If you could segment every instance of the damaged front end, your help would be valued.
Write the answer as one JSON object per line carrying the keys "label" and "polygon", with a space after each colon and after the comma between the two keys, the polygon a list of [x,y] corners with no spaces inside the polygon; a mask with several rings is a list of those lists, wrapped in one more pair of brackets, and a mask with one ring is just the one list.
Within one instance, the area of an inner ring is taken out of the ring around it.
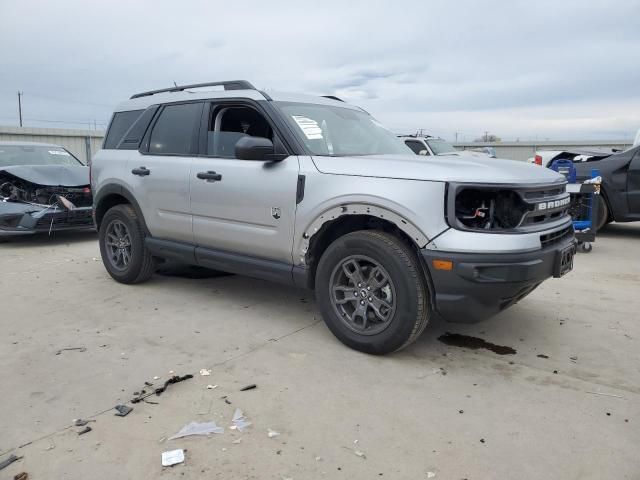
{"label": "damaged front end", "polygon": [[[89,184],[87,167],[60,167],[56,166],[36,167],[21,166],[19,167],[10,167],[0,170],[0,236],[10,236],[70,229],[93,229],[92,214],[92,196]],[[71,185],[59,183],[62,179]]]}
{"label": "damaged front end", "polygon": [[462,230],[511,233],[539,230],[550,228],[550,225],[562,221],[567,218],[570,200],[564,184],[529,186],[449,184],[447,195],[447,220],[450,226]]}

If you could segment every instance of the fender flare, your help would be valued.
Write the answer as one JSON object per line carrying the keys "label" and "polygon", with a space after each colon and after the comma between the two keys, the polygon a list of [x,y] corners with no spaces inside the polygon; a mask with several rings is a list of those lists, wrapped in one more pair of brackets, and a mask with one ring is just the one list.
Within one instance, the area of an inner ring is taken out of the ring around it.
{"label": "fender flare", "polygon": [[301,237],[297,239],[294,248],[294,262],[297,266],[304,267],[307,265],[306,258],[310,243],[313,238],[320,230],[323,225],[344,216],[357,215],[365,215],[380,218],[389,221],[406,234],[417,244],[419,248],[424,248],[430,241],[426,235],[410,221],[401,215],[386,208],[369,204],[355,202],[353,203],[347,202],[326,210],[316,217],[305,229]]}
{"label": "fender flare", "polygon": [[110,184],[101,188],[98,194],[94,198],[93,203],[96,228],[99,229],[99,224],[98,219],[95,213],[98,207],[104,200],[106,198],[111,195],[117,195],[126,199],[128,203],[132,206],[138,218],[141,222],[144,230],[147,235],[149,235],[149,231],[146,224],[142,211],[134,195],[129,190],[122,186],[117,184]]}

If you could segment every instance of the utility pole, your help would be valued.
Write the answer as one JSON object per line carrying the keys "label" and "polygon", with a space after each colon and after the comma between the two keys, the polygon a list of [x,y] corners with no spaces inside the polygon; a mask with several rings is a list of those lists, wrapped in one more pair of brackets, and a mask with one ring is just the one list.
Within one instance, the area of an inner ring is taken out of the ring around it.
{"label": "utility pole", "polygon": [[18,101],[19,121],[19,126],[22,127],[23,125],[22,116],[21,97],[23,94],[24,93],[19,91],[17,93],[18,97]]}
{"label": "utility pole", "polygon": [[487,142],[488,140],[488,131],[485,131],[484,138],[484,142]]}
{"label": "utility pole", "polygon": [[458,132],[455,132],[455,143],[459,142],[458,141]]}

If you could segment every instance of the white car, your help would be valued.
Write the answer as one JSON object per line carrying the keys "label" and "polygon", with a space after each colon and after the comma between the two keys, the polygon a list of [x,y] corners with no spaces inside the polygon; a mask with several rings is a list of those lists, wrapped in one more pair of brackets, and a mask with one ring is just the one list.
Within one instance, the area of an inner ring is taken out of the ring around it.
{"label": "white car", "polygon": [[[447,141],[441,138],[428,135],[423,136],[413,135],[399,135],[398,137],[417,155],[431,156],[446,155],[453,155],[460,156],[462,151],[457,149]],[[495,150],[491,147],[480,147],[480,148],[464,150],[466,152],[471,152],[475,155],[485,157],[496,158]]]}

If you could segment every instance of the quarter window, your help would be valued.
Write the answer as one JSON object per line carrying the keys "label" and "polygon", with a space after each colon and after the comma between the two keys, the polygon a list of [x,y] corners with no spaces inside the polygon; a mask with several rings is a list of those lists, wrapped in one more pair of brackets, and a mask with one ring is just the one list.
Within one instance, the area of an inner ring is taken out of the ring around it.
{"label": "quarter window", "polygon": [[115,149],[122,139],[125,134],[133,124],[140,116],[144,110],[135,110],[131,111],[116,112],[113,116],[112,120],[103,145],[103,149]]}
{"label": "quarter window", "polygon": [[169,105],[165,106],[153,128],[150,136],[149,149],[149,153],[160,154],[187,155],[194,153],[194,137],[195,129],[199,122],[202,109],[202,103],[189,103],[185,104]]}

